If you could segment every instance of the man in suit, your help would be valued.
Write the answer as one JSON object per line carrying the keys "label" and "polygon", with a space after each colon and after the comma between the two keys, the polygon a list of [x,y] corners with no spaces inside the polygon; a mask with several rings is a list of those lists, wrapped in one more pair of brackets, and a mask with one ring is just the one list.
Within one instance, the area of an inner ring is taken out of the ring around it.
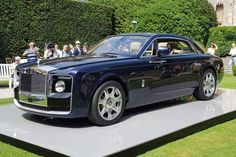
{"label": "man in suit", "polygon": [[80,41],[77,40],[75,43],[75,47],[73,53],[74,57],[75,56],[83,55],[83,50],[82,50]]}

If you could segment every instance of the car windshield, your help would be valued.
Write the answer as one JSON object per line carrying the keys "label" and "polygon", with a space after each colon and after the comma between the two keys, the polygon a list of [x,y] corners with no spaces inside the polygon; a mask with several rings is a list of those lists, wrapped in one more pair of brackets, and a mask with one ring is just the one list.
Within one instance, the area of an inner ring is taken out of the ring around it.
{"label": "car windshield", "polygon": [[137,55],[137,54],[143,45],[148,39],[148,37],[140,36],[114,36],[112,37],[106,38],[106,39],[102,41],[98,44],[91,50],[90,49],[90,53],[99,54],[122,54],[133,55]]}

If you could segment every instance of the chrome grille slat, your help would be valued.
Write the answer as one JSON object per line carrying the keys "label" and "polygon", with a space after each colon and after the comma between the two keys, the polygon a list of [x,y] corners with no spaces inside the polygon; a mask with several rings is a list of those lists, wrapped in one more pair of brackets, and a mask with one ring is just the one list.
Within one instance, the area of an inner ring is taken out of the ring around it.
{"label": "chrome grille slat", "polygon": [[47,98],[46,94],[47,92],[46,88],[47,80],[47,75],[44,73],[34,69],[35,68],[30,68],[32,69],[28,69],[20,73],[19,93],[19,100],[20,102],[32,105],[41,106],[47,106]]}
{"label": "chrome grille slat", "polygon": [[[51,75],[47,73],[49,72],[40,71],[39,69],[35,69],[31,67],[32,68],[21,70],[23,71],[19,71],[19,86],[15,89],[15,93],[17,96],[15,100],[19,102],[17,106],[20,108],[27,110],[41,113],[60,114],[67,114],[71,112],[72,104],[72,87],[73,81],[71,76],[69,75],[62,76],[60,75]],[[59,79],[69,80],[71,84],[68,96],[64,98],[62,97],[55,98],[51,95],[53,95],[52,86],[53,86],[52,81],[52,77],[56,77],[54,76],[59,77]]]}

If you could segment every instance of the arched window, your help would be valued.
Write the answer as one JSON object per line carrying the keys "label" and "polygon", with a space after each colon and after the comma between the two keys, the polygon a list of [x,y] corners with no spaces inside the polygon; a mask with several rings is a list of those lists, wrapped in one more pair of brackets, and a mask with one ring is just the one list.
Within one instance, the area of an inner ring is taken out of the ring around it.
{"label": "arched window", "polygon": [[216,7],[216,11],[219,24],[222,25],[224,22],[224,5],[222,4],[217,4]]}

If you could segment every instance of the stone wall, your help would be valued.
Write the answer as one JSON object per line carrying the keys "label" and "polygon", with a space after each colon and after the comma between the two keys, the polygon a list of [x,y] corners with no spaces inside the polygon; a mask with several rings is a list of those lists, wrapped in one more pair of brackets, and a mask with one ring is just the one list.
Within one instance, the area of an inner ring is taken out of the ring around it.
{"label": "stone wall", "polygon": [[229,62],[231,58],[232,57],[228,56],[224,58],[221,59],[223,59],[224,67],[224,71],[225,73],[229,73],[232,74],[232,69],[230,65],[229,66]]}
{"label": "stone wall", "polygon": [[208,0],[213,6],[217,14],[219,25],[224,26],[236,26],[236,0]]}

